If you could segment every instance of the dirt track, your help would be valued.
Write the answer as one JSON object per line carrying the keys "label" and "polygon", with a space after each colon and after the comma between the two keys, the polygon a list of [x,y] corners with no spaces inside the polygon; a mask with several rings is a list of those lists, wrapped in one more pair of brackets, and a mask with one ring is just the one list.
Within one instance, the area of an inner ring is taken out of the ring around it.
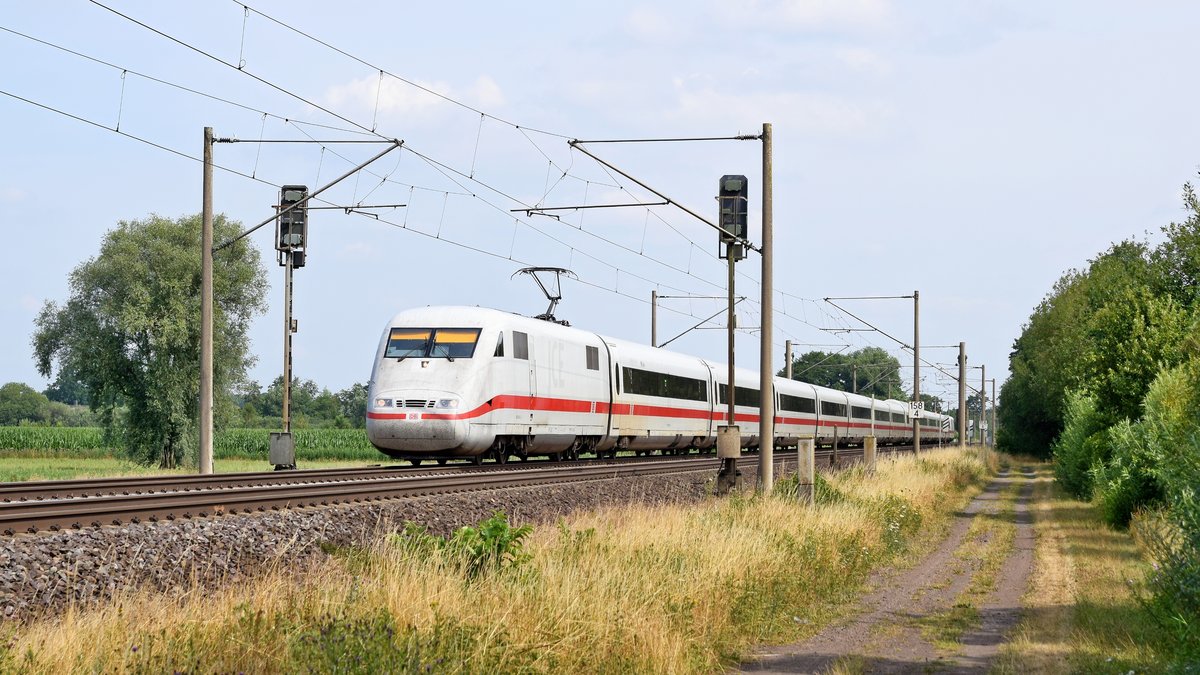
{"label": "dirt track", "polygon": [[747,673],[821,673],[836,667],[853,672],[878,673],[936,672],[941,673],[985,673],[1008,633],[1017,623],[1033,562],[1034,536],[1029,504],[1033,493],[1033,472],[1028,466],[1001,474],[955,518],[948,535],[935,550],[911,569],[878,574],[873,589],[859,601],[860,613],[828,628],[802,643],[765,649],[742,668]]}

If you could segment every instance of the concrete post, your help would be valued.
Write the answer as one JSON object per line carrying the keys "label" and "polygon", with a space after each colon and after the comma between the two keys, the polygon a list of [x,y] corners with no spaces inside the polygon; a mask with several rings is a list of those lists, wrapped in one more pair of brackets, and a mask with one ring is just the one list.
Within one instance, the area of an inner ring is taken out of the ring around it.
{"label": "concrete post", "polygon": [[760,369],[759,464],[758,487],[763,494],[769,494],[773,491],[774,475],[774,436],[775,414],[772,359],[774,351],[773,334],[773,180],[772,127],[771,123],[764,123],[762,134],[762,157],[763,175],[761,229],[761,268],[760,285],[761,289],[760,344]]}
{"label": "concrete post", "polygon": [[981,386],[979,390],[980,402],[979,424],[978,427],[980,444],[986,447],[987,443],[986,434],[984,430],[984,423],[986,419],[987,402],[986,385],[986,365],[981,365]]}
{"label": "concrete post", "polygon": [[[919,290],[914,290],[913,298],[914,302],[914,341],[913,345],[914,367],[913,400],[920,401],[920,349],[919,326]],[[921,428],[919,418],[913,418],[913,439],[914,455],[919,455],[921,443]]]}
{"label": "concrete post", "polygon": [[831,459],[831,468],[838,468],[838,428],[835,424],[833,434],[833,439]]}
{"label": "concrete post", "polygon": [[958,439],[960,445],[966,445],[968,440],[967,435],[967,397],[966,392],[967,360],[965,342],[960,342],[959,347],[958,408],[957,422],[958,430]]}
{"label": "concrete post", "polygon": [[790,380],[793,379],[793,359],[792,340],[785,340],[786,378]]}
{"label": "concrete post", "polygon": [[214,348],[213,335],[214,295],[213,286],[213,212],[212,190],[213,168],[213,131],[211,127],[204,127],[202,207],[202,261],[200,375],[199,470],[201,474],[213,474],[213,432],[214,428],[213,409],[214,394],[213,353]]}
{"label": "concrete post", "polygon": [[797,473],[798,477],[798,484],[797,495],[800,503],[812,506],[815,501],[815,438],[799,439],[797,447],[798,461]]}
{"label": "concrete post", "polygon": [[652,290],[651,301],[652,308],[651,315],[651,343],[652,347],[657,347],[657,330],[656,326],[657,322],[657,290]]}
{"label": "concrete post", "polygon": [[865,439],[864,446],[864,465],[867,472],[874,475],[876,469],[876,460],[877,440],[875,436],[870,436]]}
{"label": "concrete post", "polygon": [[989,427],[992,435],[992,445],[995,446],[996,436],[998,429],[996,425],[996,412],[997,402],[995,389],[996,385],[996,379],[992,378],[991,382],[992,388],[991,411],[991,415]]}

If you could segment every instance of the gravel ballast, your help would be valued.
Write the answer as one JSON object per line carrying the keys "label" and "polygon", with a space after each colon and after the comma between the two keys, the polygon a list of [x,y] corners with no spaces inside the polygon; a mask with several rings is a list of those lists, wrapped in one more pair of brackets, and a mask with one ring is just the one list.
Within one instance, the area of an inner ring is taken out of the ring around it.
{"label": "gravel ballast", "polygon": [[[713,471],[487,490],[359,504],[122,526],[17,536],[0,542],[0,613],[9,620],[25,620],[57,614],[70,605],[89,606],[132,590],[145,589],[182,594],[198,586],[210,589],[251,577],[275,561],[284,561],[290,568],[303,569],[308,563],[326,554],[320,544],[343,546],[368,543],[373,536],[408,522],[415,522],[438,534],[446,534],[463,525],[474,525],[500,510],[515,524],[548,522],[577,511],[624,503],[696,503],[708,495]],[[754,486],[754,462],[741,462],[745,486]]]}

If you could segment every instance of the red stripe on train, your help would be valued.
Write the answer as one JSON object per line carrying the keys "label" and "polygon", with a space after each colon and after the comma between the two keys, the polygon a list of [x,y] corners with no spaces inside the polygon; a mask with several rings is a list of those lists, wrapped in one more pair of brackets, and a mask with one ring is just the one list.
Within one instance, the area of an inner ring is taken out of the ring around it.
{"label": "red stripe on train", "polygon": [[[499,395],[470,411],[459,413],[439,413],[417,412],[422,420],[466,420],[476,418],[493,411],[506,409],[538,411],[608,414],[610,406],[608,402],[596,402],[580,400],[512,395]],[[618,403],[611,406],[613,415],[630,415],[684,419],[701,419],[721,422],[727,419],[725,414],[707,410]],[[822,420],[818,426],[826,427],[871,429],[871,423],[845,422],[833,420]],[[410,412],[391,413],[367,412],[368,419],[383,420],[409,419]],[[817,424],[814,418],[792,418],[780,416],[776,418],[776,424],[805,425]],[[734,419],[739,422],[759,423],[759,416],[751,413],[737,413]],[[877,429],[893,431],[910,431],[909,427],[875,425]]]}

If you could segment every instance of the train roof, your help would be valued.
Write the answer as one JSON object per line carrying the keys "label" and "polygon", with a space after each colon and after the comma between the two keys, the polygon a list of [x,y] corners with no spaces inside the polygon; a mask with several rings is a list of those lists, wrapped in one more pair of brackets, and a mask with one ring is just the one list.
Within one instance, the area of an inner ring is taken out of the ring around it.
{"label": "train roof", "polygon": [[[647,360],[652,359],[659,363],[671,362],[684,367],[695,367],[702,362],[711,366],[718,380],[723,381],[727,376],[727,366],[701,357],[608,336],[596,332],[497,309],[475,306],[426,306],[403,310],[393,316],[389,325],[415,321],[423,322],[430,327],[484,327],[497,324],[526,331],[532,334],[557,335],[565,339],[588,341],[598,337],[625,356]],[[824,395],[846,396],[848,402],[864,403],[873,399],[866,396],[820,386],[798,380],[793,382],[809,387]],[[735,367],[735,383],[758,382],[759,371]],[[907,403],[890,399],[885,402],[907,408]],[[776,380],[786,379],[775,375]]]}

